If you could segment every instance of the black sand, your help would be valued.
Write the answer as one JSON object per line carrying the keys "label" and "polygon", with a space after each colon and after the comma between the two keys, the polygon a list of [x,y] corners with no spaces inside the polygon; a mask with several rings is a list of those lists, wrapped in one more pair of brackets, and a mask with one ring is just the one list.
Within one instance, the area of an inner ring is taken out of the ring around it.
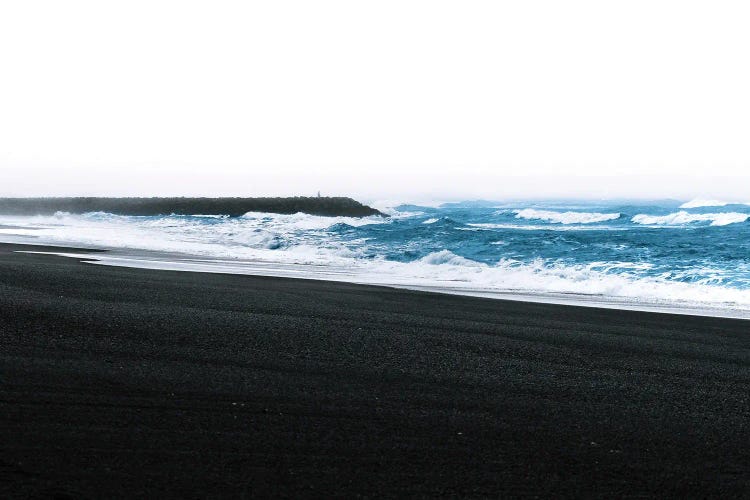
{"label": "black sand", "polygon": [[326,282],[142,270],[96,266],[61,257],[10,253],[20,246],[0,245],[0,496],[162,497],[278,496],[299,497],[463,496],[738,497],[750,495],[750,322],[744,321],[487,300]]}

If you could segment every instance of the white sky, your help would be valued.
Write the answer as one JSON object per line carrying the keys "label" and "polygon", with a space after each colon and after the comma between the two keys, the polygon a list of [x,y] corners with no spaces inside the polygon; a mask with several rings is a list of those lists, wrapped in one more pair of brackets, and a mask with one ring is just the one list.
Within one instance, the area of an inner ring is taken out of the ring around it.
{"label": "white sky", "polygon": [[419,1],[288,1],[246,2],[21,0],[0,2],[0,195],[240,195],[349,194],[362,198],[440,199],[571,196],[600,197],[750,197],[750,3],[715,1]]}

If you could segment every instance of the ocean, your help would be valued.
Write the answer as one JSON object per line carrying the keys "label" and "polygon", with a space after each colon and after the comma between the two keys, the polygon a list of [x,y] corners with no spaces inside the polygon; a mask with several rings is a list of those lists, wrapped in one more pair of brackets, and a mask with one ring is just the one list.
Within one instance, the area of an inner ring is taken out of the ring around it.
{"label": "ocean", "polygon": [[237,217],[206,215],[122,216],[99,212],[77,215],[59,212],[53,216],[0,216],[0,241],[107,248],[111,254],[97,258],[104,264],[220,272],[229,272],[340,280],[484,296],[704,314],[750,317],[750,204],[729,203],[716,200],[668,201],[565,201],[475,201],[417,204],[379,202],[372,204],[390,217],[327,217],[302,214],[286,215],[253,212]]}

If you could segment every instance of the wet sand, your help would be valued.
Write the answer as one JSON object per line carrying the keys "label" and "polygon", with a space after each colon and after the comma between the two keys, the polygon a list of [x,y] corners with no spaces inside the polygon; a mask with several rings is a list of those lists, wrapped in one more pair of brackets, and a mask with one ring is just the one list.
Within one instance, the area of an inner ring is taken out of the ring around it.
{"label": "wet sand", "polygon": [[643,496],[738,497],[750,495],[750,325],[748,321],[493,300],[320,281],[133,269],[93,265],[62,257],[12,252],[40,248],[0,243],[0,496],[5,497],[255,497],[352,497]]}

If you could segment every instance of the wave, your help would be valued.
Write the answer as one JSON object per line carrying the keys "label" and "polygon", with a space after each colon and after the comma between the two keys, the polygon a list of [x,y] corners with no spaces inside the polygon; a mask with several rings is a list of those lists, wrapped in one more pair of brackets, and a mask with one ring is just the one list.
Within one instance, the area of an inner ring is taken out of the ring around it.
{"label": "wave", "polygon": [[606,213],[574,212],[570,211],[564,212],[531,209],[513,210],[518,219],[540,220],[552,223],[569,224],[587,224],[603,222],[619,219],[622,215],[619,213]]}
{"label": "wave", "polygon": [[[558,231],[628,230],[634,239],[630,244],[648,249],[659,235],[636,224],[660,226],[696,223],[724,225],[750,220],[750,213],[692,214],[686,211],[665,215],[639,214],[632,218],[634,224],[619,223],[590,225],[596,219],[622,217],[616,213],[547,211],[527,209],[524,216],[553,214],[557,217],[581,217],[588,222],[548,224],[544,221],[528,222],[511,219],[522,211],[504,212],[503,224],[462,224],[464,220],[492,220],[492,209],[475,212],[462,210],[437,212],[401,219],[376,217],[360,218],[250,212],[240,217],[217,218],[200,215],[142,216],[122,216],[104,212],[94,212],[81,215],[60,212],[52,216],[0,217],[0,223],[24,228],[3,230],[3,238],[14,234],[34,238],[34,242],[68,246],[87,246],[180,254],[184,262],[226,262],[228,273],[257,264],[271,271],[287,266],[296,266],[294,276],[399,286],[421,286],[475,293],[574,294],[629,301],[668,304],[717,304],[721,307],[743,307],[750,310],[750,267],[742,268],[747,247],[739,238],[728,242],[727,256],[713,256],[711,242],[695,242],[688,231],[681,231],[673,251],[662,257],[642,252],[600,250],[601,246],[622,243],[620,238],[609,238],[607,233],[538,235],[517,231],[501,235],[490,231],[496,227]],[[687,243],[693,254],[683,252],[679,243]],[[421,226],[435,219],[434,226]],[[462,233],[447,228],[476,233]]]}
{"label": "wave", "polygon": [[300,212],[293,214],[281,214],[262,212],[248,212],[241,216],[241,219],[271,223],[275,225],[285,225],[288,229],[301,230],[319,230],[326,229],[339,224],[345,224],[352,227],[357,227],[374,224],[384,224],[389,223],[392,219],[386,219],[380,216],[358,217],[324,216],[312,215]]}
{"label": "wave", "polygon": [[[576,295],[606,299],[619,299],[637,304],[741,308],[750,308],[750,291],[723,286],[712,279],[699,277],[706,274],[701,268],[683,272],[681,277],[686,281],[677,281],[664,276],[646,276],[643,272],[651,269],[651,264],[627,262],[597,262],[576,265],[548,259],[537,259],[527,262],[510,259],[502,259],[494,264],[481,263],[458,255],[448,250],[437,251],[411,262],[398,262],[381,259],[365,260],[355,253],[338,250],[314,248],[309,246],[273,253],[275,259],[282,255],[285,262],[315,264],[315,269],[304,269],[300,276],[396,286],[420,286],[464,292],[473,292]],[[316,276],[317,271],[330,274]]]}
{"label": "wave", "polygon": [[522,231],[556,231],[560,232],[575,231],[618,231],[627,230],[626,226],[614,226],[610,225],[604,226],[593,226],[589,224],[572,224],[556,225],[532,224],[528,225],[514,224],[509,223],[505,224],[499,223],[468,223],[466,228],[455,228],[455,229],[467,231],[478,231],[485,230],[502,229]]}
{"label": "wave", "polygon": [[26,232],[14,231],[18,235],[32,233],[38,240],[56,244],[162,251],[213,257],[270,260],[278,259],[314,263],[327,262],[327,256],[312,261],[306,260],[311,254],[305,248],[329,250],[348,256],[356,255],[336,239],[337,226],[362,226],[372,224],[389,224],[390,220],[378,216],[361,218],[314,216],[300,213],[289,215],[253,212],[235,218],[209,218],[177,215],[162,217],[124,216],[101,212],[93,212],[79,215],[58,211],[54,216],[2,217],[26,228]]}
{"label": "wave", "polygon": [[437,209],[446,203],[444,201],[432,200],[415,201],[393,200],[386,199],[384,200],[378,200],[370,203],[367,205],[385,214],[390,216],[429,209]]}
{"label": "wave", "polygon": [[734,212],[701,214],[695,214],[683,211],[661,216],[642,214],[636,215],[631,219],[633,223],[644,225],[671,226],[678,226],[701,222],[710,222],[710,226],[724,226],[732,224],[745,222],[750,218],[750,214]]}
{"label": "wave", "polygon": [[682,204],[679,208],[684,209],[698,208],[709,207],[722,207],[730,205],[750,205],[750,202],[746,202],[726,201],[710,199],[695,199]]}
{"label": "wave", "polygon": [[[476,294],[522,294],[526,296],[553,297],[610,302],[641,306],[736,309],[750,310],[750,291],[723,286],[708,280],[676,281],[660,276],[643,276],[642,271],[648,268],[647,264],[627,262],[597,262],[576,265],[547,259],[537,259],[527,262],[510,259],[503,259],[494,264],[476,262],[446,250],[431,253],[416,261],[398,262],[381,259],[363,260],[354,255],[308,247],[299,247],[289,251],[285,250],[272,254],[281,260],[269,261],[198,261],[193,270],[210,270],[211,262],[218,262],[223,267],[213,272],[263,274],[343,281],[380,285],[424,288],[455,293]],[[698,268],[692,272],[696,275],[705,274]]]}
{"label": "wave", "polygon": [[[688,281],[676,281],[660,276],[644,276],[641,272],[650,268],[649,264],[625,262],[596,262],[578,265],[543,259],[526,262],[509,259],[503,259],[493,265],[468,260],[449,251],[445,250],[430,254],[418,261],[409,263],[379,262],[374,266],[377,276],[371,276],[368,282],[385,284],[389,279],[397,283],[492,292],[510,292],[536,294],[573,294],[606,298],[617,298],[641,304],[676,304],[719,307],[750,307],[750,290],[743,290],[719,285],[706,280]],[[694,269],[694,275],[706,274],[700,269]]]}
{"label": "wave", "polygon": [[697,208],[706,207],[722,207],[730,204],[731,203],[719,200],[705,199],[695,199],[684,203],[678,208],[685,209]]}
{"label": "wave", "polygon": [[422,258],[419,262],[432,265],[442,265],[446,264],[456,266],[475,267],[482,266],[482,264],[460,256],[448,250],[443,250],[438,252],[433,252]]}
{"label": "wave", "polygon": [[397,286],[419,286],[474,293],[569,294],[606,299],[618,299],[637,304],[750,308],[750,290],[724,286],[702,269],[685,270],[678,275],[654,275],[651,264],[639,262],[597,262],[575,264],[549,259],[536,259],[529,261],[502,259],[494,263],[483,263],[464,257],[446,249],[430,253],[415,261],[401,262],[387,260],[383,257],[365,258],[362,253],[329,240],[324,244],[302,240],[291,244],[280,236],[262,232],[244,232],[241,240],[227,236],[222,244],[202,243],[188,239],[174,240],[162,232],[159,239],[142,228],[125,231],[113,228],[101,233],[90,232],[83,238],[81,232],[68,230],[65,239],[101,245],[164,251],[231,259],[222,272],[237,272],[247,262],[265,263],[267,272],[287,265],[302,266],[294,269],[295,276]]}
{"label": "wave", "polygon": [[189,215],[171,214],[171,216],[177,216],[194,217],[198,218],[219,219],[225,219],[230,217],[229,215],[211,214],[193,214]]}

